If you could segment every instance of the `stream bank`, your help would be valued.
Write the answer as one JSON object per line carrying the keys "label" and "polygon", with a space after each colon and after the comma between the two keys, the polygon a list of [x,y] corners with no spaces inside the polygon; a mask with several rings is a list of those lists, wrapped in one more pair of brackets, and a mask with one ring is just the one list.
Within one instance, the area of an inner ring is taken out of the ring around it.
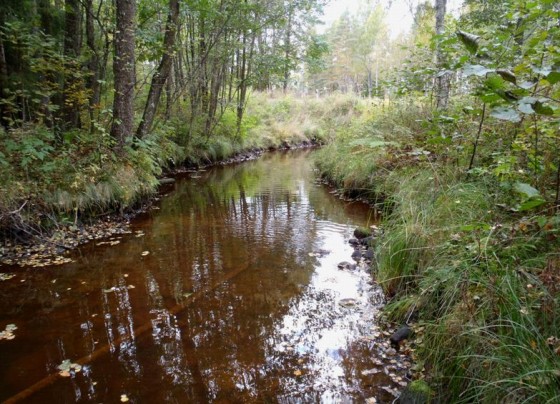
{"label": "stream bank", "polygon": [[214,161],[210,160],[204,162],[186,161],[183,165],[176,167],[169,167],[158,180],[158,186],[151,192],[143,196],[133,205],[119,213],[117,206],[104,213],[95,215],[95,211],[87,213],[82,217],[75,215],[73,222],[59,223],[55,220],[45,229],[38,225],[33,225],[28,228],[33,228],[33,233],[23,232],[19,240],[5,237],[0,239],[0,265],[11,265],[28,266],[39,268],[51,265],[60,265],[70,262],[68,256],[72,250],[83,244],[107,239],[105,243],[114,245],[118,244],[119,236],[130,234],[130,222],[133,218],[154,208],[154,204],[162,197],[173,189],[175,178],[186,173],[201,172],[218,165],[224,166],[232,164],[238,164],[254,160],[269,152],[284,152],[289,150],[312,149],[322,146],[314,140],[306,141],[296,144],[285,142],[278,146],[271,146],[266,149],[258,148],[250,148]]}
{"label": "stream bank", "polygon": [[72,262],[42,269],[9,267],[14,277],[2,281],[0,328],[6,328],[9,339],[0,341],[2,400],[25,398],[33,402],[85,399],[97,401],[114,401],[123,396],[131,400],[219,402],[227,399],[248,402],[300,400],[392,402],[406,383],[411,364],[404,348],[397,353],[377,319],[385,297],[365,265],[338,269],[339,263],[350,260],[354,249],[349,243],[355,228],[371,226],[372,211],[366,204],[339,201],[321,184],[314,184],[307,151],[267,154],[260,159],[242,164],[179,174],[172,190],[129,224],[131,233],[115,236],[103,243],[84,244],[69,254]]}

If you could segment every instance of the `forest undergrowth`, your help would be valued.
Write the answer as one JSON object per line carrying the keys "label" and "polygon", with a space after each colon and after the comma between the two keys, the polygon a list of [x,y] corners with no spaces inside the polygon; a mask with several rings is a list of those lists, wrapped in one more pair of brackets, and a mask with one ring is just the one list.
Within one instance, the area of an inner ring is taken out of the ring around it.
{"label": "forest undergrowth", "polygon": [[373,270],[377,280],[391,300],[385,310],[388,319],[398,324],[409,322],[422,331],[416,335],[413,356],[416,360],[417,378],[422,379],[416,386],[430,385],[433,401],[464,402],[520,402],[553,403],[560,397],[560,305],[560,244],[558,240],[560,217],[555,200],[556,173],[535,168],[534,159],[544,161],[553,149],[542,146],[542,154],[531,156],[531,138],[524,138],[525,126],[491,119],[485,123],[485,138],[477,141],[478,121],[465,113],[465,100],[455,100],[444,117],[431,109],[429,100],[416,97],[368,106],[366,111],[345,134],[321,150],[315,162],[322,176],[347,193],[359,192],[374,202],[383,212],[382,234],[376,242],[376,259]]}
{"label": "forest undergrowth", "polygon": [[3,238],[22,241],[46,234],[53,228],[63,226],[79,226],[106,214],[130,212],[157,192],[160,177],[178,168],[189,166],[202,166],[225,160],[245,152],[325,143],[334,137],[336,131],[346,127],[358,112],[360,104],[355,96],[332,97],[320,100],[313,98],[299,98],[289,95],[275,95],[255,92],[249,96],[246,114],[241,127],[237,128],[237,118],[233,108],[226,108],[213,130],[212,136],[205,135],[203,123],[192,122],[188,117],[179,116],[156,126],[152,133],[140,139],[134,137],[119,153],[114,146],[115,140],[100,126],[94,132],[75,130],[59,135],[47,127],[32,124],[2,133],[0,145],[0,165],[3,174],[0,179],[0,233]]}

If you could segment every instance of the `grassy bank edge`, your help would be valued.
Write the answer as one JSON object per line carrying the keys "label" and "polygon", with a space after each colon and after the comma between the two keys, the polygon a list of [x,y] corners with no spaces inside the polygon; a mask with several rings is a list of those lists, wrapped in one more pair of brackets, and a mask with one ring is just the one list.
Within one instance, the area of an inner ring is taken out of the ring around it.
{"label": "grassy bank edge", "polygon": [[437,152],[415,148],[417,138],[426,139],[424,120],[428,113],[421,105],[404,108],[400,105],[387,113],[377,110],[358,122],[350,133],[322,149],[315,162],[322,176],[346,194],[365,197],[384,210],[383,233],[376,244],[376,260],[372,269],[378,281],[391,300],[384,310],[386,316],[397,325],[411,320],[419,331],[412,345],[416,368],[414,388],[424,391],[422,401],[481,402],[556,402],[560,396],[559,288],[560,276],[560,259],[558,237],[558,215],[550,212],[548,206],[526,212],[511,210],[512,192],[488,175],[467,175],[463,166],[442,158]]}
{"label": "grassy bank edge", "polygon": [[193,167],[212,164],[269,150],[285,149],[305,145],[316,145],[328,142],[351,121],[361,104],[358,98],[351,96],[341,96],[319,100],[314,97],[304,98],[287,95],[254,93],[250,95],[247,111],[241,127],[237,125],[235,111],[226,109],[209,136],[199,129],[200,122],[183,119],[157,125],[151,134],[141,139],[133,139],[121,153],[113,152],[112,140],[102,128],[96,133],[74,132],[56,136],[48,128],[32,125],[0,135],[0,165],[4,171],[0,180],[0,239],[22,241],[43,237],[54,229],[62,229],[94,222],[101,217],[130,215],[152,197],[157,191],[161,177],[183,167]]}

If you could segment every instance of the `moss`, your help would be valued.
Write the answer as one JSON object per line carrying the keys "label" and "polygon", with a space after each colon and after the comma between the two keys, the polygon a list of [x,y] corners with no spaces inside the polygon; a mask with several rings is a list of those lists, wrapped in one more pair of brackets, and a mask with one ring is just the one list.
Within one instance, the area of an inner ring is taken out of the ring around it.
{"label": "moss", "polygon": [[426,404],[432,402],[432,398],[435,396],[434,392],[426,382],[422,380],[416,380],[409,384],[404,390],[401,394],[398,401],[401,404]]}

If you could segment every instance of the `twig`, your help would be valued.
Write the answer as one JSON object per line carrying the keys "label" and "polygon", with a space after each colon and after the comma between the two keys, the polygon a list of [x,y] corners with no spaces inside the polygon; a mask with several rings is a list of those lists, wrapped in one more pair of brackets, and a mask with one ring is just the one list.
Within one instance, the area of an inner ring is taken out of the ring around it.
{"label": "twig", "polygon": [[483,106],[481,117],[475,142],[473,146],[473,149],[469,166],[467,172],[467,178],[469,177],[471,169],[473,168],[475,158],[478,145],[482,130],[485,116],[486,108],[486,103],[484,103]]}

